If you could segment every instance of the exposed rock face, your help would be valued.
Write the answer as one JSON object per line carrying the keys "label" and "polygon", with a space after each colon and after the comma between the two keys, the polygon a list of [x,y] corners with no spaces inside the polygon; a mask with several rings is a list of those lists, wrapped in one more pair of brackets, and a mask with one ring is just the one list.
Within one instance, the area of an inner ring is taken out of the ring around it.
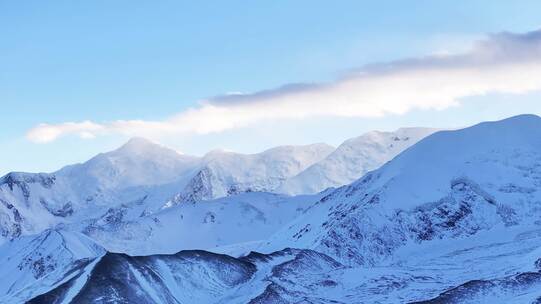
{"label": "exposed rock face", "polygon": [[15,187],[19,187],[26,195],[24,196],[28,197],[28,184],[39,184],[46,189],[50,189],[54,185],[56,178],[54,174],[38,173],[39,174],[22,173],[14,172],[6,175],[0,179],[0,185],[7,185],[12,192]]}
{"label": "exposed rock face", "polygon": [[0,213],[0,235],[4,238],[11,240],[16,238],[20,236],[22,232],[22,222],[23,220],[17,208],[10,203],[4,200],[0,199],[1,206]]}
{"label": "exposed rock face", "polygon": [[207,200],[214,198],[216,195],[213,191],[212,172],[207,168],[203,168],[192,178],[181,192],[177,194],[167,202],[164,206],[164,208],[168,208],[177,205],[181,203],[195,203],[200,201]]}

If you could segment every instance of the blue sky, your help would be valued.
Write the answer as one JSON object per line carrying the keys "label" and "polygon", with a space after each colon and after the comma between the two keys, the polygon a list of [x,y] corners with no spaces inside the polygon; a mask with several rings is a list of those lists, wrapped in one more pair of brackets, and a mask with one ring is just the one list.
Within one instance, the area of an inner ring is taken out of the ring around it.
{"label": "blue sky", "polygon": [[[307,113],[295,118],[279,113],[269,119],[238,119],[244,123],[230,126],[227,120],[215,126],[211,130],[185,127],[161,134],[144,132],[156,123],[137,128],[110,123],[120,121],[162,122],[192,109],[199,109],[201,100],[220,104],[211,97],[237,92],[246,93],[248,102],[261,100],[257,92],[275,89],[291,83],[334,83],[366,65],[422,58],[442,54],[463,54],[489,35],[505,31],[520,34],[538,30],[541,26],[541,2],[536,1],[355,1],[311,1],[23,1],[0,1],[0,118],[4,127],[0,133],[0,175],[9,171],[52,171],[66,164],[83,161],[97,153],[115,148],[131,136],[146,136],[187,153],[200,155],[213,148],[223,148],[246,153],[256,152],[275,145],[325,142],[336,145],[344,140],[372,129],[390,130],[403,126],[455,127],[526,112],[541,114],[540,90],[520,88],[518,95],[515,88],[489,87],[484,94],[459,93],[461,103],[440,107],[412,107],[401,113],[385,110],[383,115],[364,115],[370,109],[363,107],[356,116]],[[28,136],[29,132],[43,123],[64,128],[66,122],[78,123],[89,120],[95,125],[90,131],[79,127],[45,143]],[[215,116],[200,114],[177,121],[214,125]],[[332,95],[323,95],[331,101],[323,106],[332,107]],[[282,107],[283,98],[275,102],[276,107]],[[285,93],[278,88],[279,97]]]}

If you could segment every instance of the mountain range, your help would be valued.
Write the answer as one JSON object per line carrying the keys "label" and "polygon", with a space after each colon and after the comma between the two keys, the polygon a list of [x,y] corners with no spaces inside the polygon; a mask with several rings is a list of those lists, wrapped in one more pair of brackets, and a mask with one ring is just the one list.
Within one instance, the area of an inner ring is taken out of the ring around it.
{"label": "mountain range", "polygon": [[[322,181],[308,193],[313,194],[334,186],[342,185],[343,180],[332,180],[336,173],[332,168],[314,168],[315,164],[326,163],[340,155],[344,163],[338,169],[357,172],[357,178],[407,147],[435,130],[418,128],[400,130],[394,133],[381,133],[377,136],[365,135],[345,143],[337,149],[325,144],[316,144],[304,146],[285,146],[273,148],[261,153],[248,155],[222,151],[213,151],[202,157],[197,157],[180,154],[173,150],[141,138],[134,138],[115,151],[100,154],[84,163],[67,166],[53,173],[9,173],[0,179],[0,241],[12,239],[22,235],[36,233],[57,225],[75,223],[90,226],[95,222],[117,220],[120,216],[124,219],[133,219],[155,213],[173,206],[220,198],[247,192],[269,192],[288,195],[294,192],[285,190],[289,180],[301,181],[305,179],[301,175],[306,170],[317,171]],[[356,161],[348,161],[356,151],[363,151],[363,157],[356,157]],[[381,151],[386,151],[387,158],[380,156]],[[355,180],[353,173],[347,179]]]}
{"label": "mountain range", "polygon": [[69,166],[51,174],[10,173],[0,180],[0,228],[5,242],[0,248],[1,274],[0,302],[5,303],[255,303],[541,303],[541,197],[538,192],[541,182],[541,118],[533,115],[522,115],[495,122],[486,122],[463,129],[441,131],[420,128],[402,129],[395,132],[371,132],[346,142],[335,149],[323,144],[294,147],[279,147],[251,156],[216,150],[200,158],[180,154],[142,139],[134,139],[116,151],[101,154],[83,164]]}

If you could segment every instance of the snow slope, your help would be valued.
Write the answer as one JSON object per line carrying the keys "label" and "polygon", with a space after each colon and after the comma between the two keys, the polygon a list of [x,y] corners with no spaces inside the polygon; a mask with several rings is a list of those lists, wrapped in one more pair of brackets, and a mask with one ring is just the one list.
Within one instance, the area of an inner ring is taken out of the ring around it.
{"label": "snow slope", "polygon": [[127,253],[131,255],[146,255],[160,253],[172,253],[188,249],[201,249],[238,255],[247,252],[279,230],[285,225],[301,215],[303,211],[321,198],[323,194],[307,196],[288,197],[283,195],[269,193],[253,192],[192,204],[181,204],[147,216],[138,217],[133,219],[124,219],[127,210],[119,209],[112,212],[105,218],[85,226],[84,233],[110,251]]}
{"label": "snow slope", "polygon": [[541,117],[525,115],[497,122],[484,123],[458,131],[442,131],[427,137],[379,169],[369,173],[363,178],[328,195],[306,212],[305,216],[269,240],[269,250],[286,247],[309,248],[323,252],[350,264],[365,265],[376,265],[390,256],[400,247],[434,239],[466,237],[499,226],[508,226],[535,221],[540,197],[537,191],[541,176]]}

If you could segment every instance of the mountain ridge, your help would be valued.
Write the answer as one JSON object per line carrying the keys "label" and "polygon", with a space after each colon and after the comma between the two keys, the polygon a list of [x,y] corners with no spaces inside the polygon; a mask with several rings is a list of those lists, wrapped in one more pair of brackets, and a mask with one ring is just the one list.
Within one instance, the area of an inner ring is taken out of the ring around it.
{"label": "mountain ridge", "polygon": [[[134,138],[119,148],[110,152],[100,154],[83,163],[70,165],[52,173],[9,173],[0,179],[0,220],[1,226],[0,242],[27,234],[36,233],[44,229],[72,222],[85,222],[109,216],[116,212],[128,213],[122,217],[126,220],[134,219],[142,214],[148,215],[182,203],[194,203],[247,192],[261,191],[266,192],[289,193],[281,188],[290,178],[296,176],[311,166],[323,160],[336,149],[325,144],[316,144],[300,146],[285,146],[269,149],[260,153],[246,155],[230,152],[216,152],[203,158],[199,158],[181,154],[168,148],[141,138]],[[323,190],[328,185],[321,185],[319,191]],[[361,169],[358,174],[364,174]]]}

